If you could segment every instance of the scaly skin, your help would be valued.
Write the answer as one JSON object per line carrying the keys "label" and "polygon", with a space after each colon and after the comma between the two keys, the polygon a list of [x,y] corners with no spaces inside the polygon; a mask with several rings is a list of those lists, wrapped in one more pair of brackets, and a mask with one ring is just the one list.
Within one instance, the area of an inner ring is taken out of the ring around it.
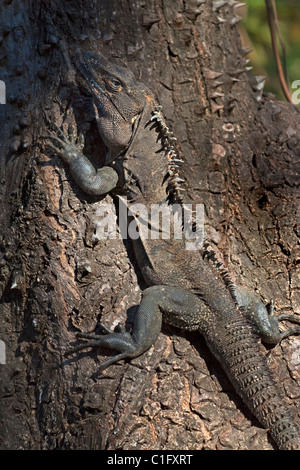
{"label": "scaly skin", "polygon": [[[162,321],[189,330],[197,330],[205,337],[208,347],[221,364],[237,392],[261,423],[267,428],[280,449],[300,449],[300,432],[284,402],[284,395],[267,364],[260,340],[275,344],[288,335],[300,332],[299,326],[282,333],[278,329],[278,321],[287,319],[300,323],[296,316],[281,315],[277,317],[268,312],[256,295],[232,284],[225,269],[219,267],[211,250],[205,245],[202,250],[187,251],[184,239],[153,239],[141,236],[133,242],[135,255],[145,281],[149,287],[144,291],[131,334],[118,327],[114,332],[102,325],[104,335],[82,334],[77,335],[86,342],[67,352],[71,353],[84,348],[104,346],[116,350],[117,354],[103,363],[101,370],[120,359],[137,357],[151,346],[160,332]],[[182,202],[179,184],[180,180],[176,161],[180,160],[172,144],[173,137],[168,128],[150,90],[136,80],[129,70],[112,65],[103,56],[86,53],[79,67],[86,87],[93,97],[95,113],[100,134],[110,152],[105,166],[96,170],[82,152],[82,139],[77,140],[72,129],[67,138],[59,128],[56,135],[51,136],[55,143],[50,145],[67,163],[77,184],[88,194],[103,195],[110,191],[126,193],[128,209],[137,203],[143,204],[149,213],[153,204]]]}

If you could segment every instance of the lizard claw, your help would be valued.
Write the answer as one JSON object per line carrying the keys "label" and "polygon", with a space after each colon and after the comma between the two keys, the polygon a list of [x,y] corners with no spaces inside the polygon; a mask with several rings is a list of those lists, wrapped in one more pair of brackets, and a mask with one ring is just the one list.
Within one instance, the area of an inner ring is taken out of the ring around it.
{"label": "lizard claw", "polygon": [[[101,346],[102,339],[103,335],[90,334],[86,333],[77,333],[75,338],[90,340],[66,350],[64,353],[64,356],[68,356],[84,349],[92,348]],[[107,334],[111,331],[107,328],[106,330]]]}
{"label": "lizard claw", "polygon": [[76,339],[89,340],[73,348],[71,348],[65,351],[64,355],[69,355],[75,352],[92,347],[97,347],[103,345],[103,338],[108,335],[112,335],[116,333],[123,334],[126,332],[122,324],[120,323],[112,330],[102,323],[99,323],[99,327],[103,330],[104,334],[100,334],[86,333],[80,332],[76,333]]}
{"label": "lizard claw", "polygon": [[87,341],[75,347],[69,349],[64,352],[64,356],[67,356],[84,349],[91,348],[104,347],[115,350],[119,352],[100,364],[100,370],[104,370],[110,365],[124,358],[135,357],[140,354],[132,340],[131,335],[125,331],[124,327],[119,323],[113,331],[101,323],[100,327],[104,330],[104,334],[101,335],[85,333],[77,333],[76,337]]}
{"label": "lizard claw", "polygon": [[[300,317],[296,315],[286,313],[282,313],[275,317],[277,322],[277,324],[281,321],[287,320],[298,325],[300,325]],[[287,337],[292,335],[296,335],[300,334],[300,326],[296,326],[288,329],[280,333],[280,338],[281,340]]]}
{"label": "lizard claw", "polygon": [[62,156],[67,162],[71,161],[75,155],[81,152],[84,146],[84,137],[82,133],[77,134],[77,132],[72,124],[69,124],[67,130],[67,136],[63,131],[57,124],[47,118],[46,121],[49,127],[52,128],[55,133],[50,134],[41,136],[41,138],[47,140],[46,145],[50,148],[55,152]]}

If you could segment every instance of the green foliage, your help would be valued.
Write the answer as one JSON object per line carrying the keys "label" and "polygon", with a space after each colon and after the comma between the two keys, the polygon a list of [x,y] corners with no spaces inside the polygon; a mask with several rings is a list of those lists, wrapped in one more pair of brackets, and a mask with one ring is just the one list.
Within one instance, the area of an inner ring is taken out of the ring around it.
{"label": "green foliage", "polygon": [[[266,90],[276,94],[279,98],[284,99],[278,77],[275,60],[272,48],[266,6],[264,0],[247,0],[247,11],[242,24],[241,32],[244,44],[250,44],[254,51],[248,56],[254,69],[253,70],[255,74],[267,76]],[[286,53],[286,62],[290,88],[293,80],[300,80],[300,30],[299,26],[300,18],[300,4],[299,0],[276,0],[278,21],[282,39],[285,45]],[[278,47],[281,54],[281,47],[278,41]]]}

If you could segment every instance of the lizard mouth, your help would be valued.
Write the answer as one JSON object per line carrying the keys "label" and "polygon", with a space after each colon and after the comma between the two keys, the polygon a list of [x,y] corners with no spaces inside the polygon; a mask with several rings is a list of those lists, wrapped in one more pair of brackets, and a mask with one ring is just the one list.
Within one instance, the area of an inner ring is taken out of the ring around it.
{"label": "lizard mouth", "polygon": [[88,58],[82,57],[80,61],[77,64],[77,68],[80,73],[81,77],[83,80],[83,84],[89,91],[97,96],[100,95],[107,95],[104,82],[101,80],[101,76],[97,76],[97,81],[94,77],[94,71],[91,65],[91,60]]}

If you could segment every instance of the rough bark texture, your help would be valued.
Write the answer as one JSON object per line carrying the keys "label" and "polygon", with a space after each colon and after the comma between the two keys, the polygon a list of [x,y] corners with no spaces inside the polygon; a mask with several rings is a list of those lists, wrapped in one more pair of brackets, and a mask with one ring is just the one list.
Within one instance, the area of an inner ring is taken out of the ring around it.
{"label": "rough bark texture", "polygon": [[[274,299],[276,312],[288,311],[300,314],[299,225],[300,118],[294,107],[265,96],[259,101],[255,82],[246,71],[245,54],[242,50],[233,10],[228,4],[216,9],[217,2],[166,0],[107,0],[55,2],[5,0],[2,7],[0,78],[7,83],[7,105],[1,105],[1,277],[0,339],[6,343],[6,364],[1,364],[0,449],[273,449],[274,445],[243,404],[199,336],[165,328],[155,345],[143,356],[128,363],[116,364],[100,375],[97,368],[105,352],[87,352],[66,360],[61,354],[75,338],[75,331],[94,331],[100,317],[109,327],[126,319],[126,309],[138,303],[143,285],[134,263],[129,244],[109,239],[95,244],[93,238],[99,204],[112,201],[109,195],[103,201],[87,198],[72,181],[68,170],[59,158],[46,150],[39,136],[46,133],[43,112],[61,124],[67,112],[86,136],[86,153],[100,166],[106,151],[96,131],[90,99],[78,88],[69,67],[69,53],[79,48],[100,50],[114,61],[127,64],[156,94],[168,122],[177,137],[185,161],[184,172],[188,197],[205,205],[207,229],[237,282],[256,290],[266,302]],[[294,337],[271,349],[266,357],[285,390],[288,404],[299,408],[300,384],[300,340]]]}

